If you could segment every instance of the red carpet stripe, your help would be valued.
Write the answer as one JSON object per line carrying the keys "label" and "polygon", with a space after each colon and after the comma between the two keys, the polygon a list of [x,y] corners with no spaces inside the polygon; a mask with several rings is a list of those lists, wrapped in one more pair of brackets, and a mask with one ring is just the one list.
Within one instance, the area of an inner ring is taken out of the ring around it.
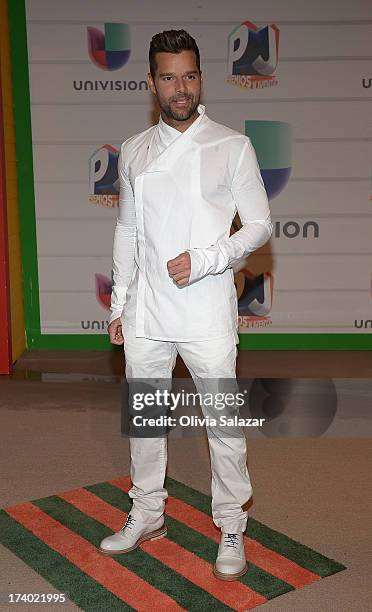
{"label": "red carpet stripe", "polygon": [[[231,608],[240,611],[251,609],[267,601],[267,599],[240,582],[235,582],[233,590],[230,583],[221,581],[213,576],[210,564],[167,538],[163,538],[153,542],[149,541],[142,544],[141,548],[146,552],[186,578]],[[74,506],[87,515],[115,531],[123,526],[124,513],[115,508],[85,489],[77,489],[72,491],[64,492],[57,494],[63,499]]]}
{"label": "red carpet stripe", "polygon": [[60,554],[118,597],[135,609],[147,612],[152,609],[155,600],[159,609],[179,611],[184,609],[172,599],[150,585],[145,581],[119,564],[114,559],[101,555],[94,546],[30,503],[23,503],[5,509],[8,514],[38,537],[51,548]]}
{"label": "red carpet stripe", "polygon": [[[260,543],[253,539],[245,536],[245,548],[247,561],[250,561],[272,575],[286,582],[296,588],[300,588],[321,579],[320,576],[300,566],[283,556],[267,548]],[[211,518],[202,512],[183,502],[169,495],[166,505],[166,513],[173,518],[182,522],[189,527],[219,543],[220,536],[220,532],[214,525]],[[117,479],[113,479],[108,482],[126,492],[127,492],[131,486],[129,476]]]}
{"label": "red carpet stripe", "polygon": [[[311,572],[306,569],[302,568],[292,561],[267,548],[255,540],[245,536],[245,550],[247,560],[262,568],[269,573],[295,587],[299,588],[320,579],[318,575]],[[196,509],[191,508],[176,498],[169,498],[166,511],[169,515],[219,543],[220,534],[208,516]]]}
{"label": "red carpet stripe", "polygon": [[211,569],[211,565],[196,555],[184,549],[168,539],[164,538],[153,542],[145,542],[142,546],[143,550],[165,563],[174,570],[178,572],[198,586],[206,591],[234,610],[240,611],[249,610],[259,605],[268,602],[266,598],[248,587],[239,581],[235,581],[234,583],[221,581],[213,576]]}
{"label": "red carpet stripe", "polygon": [[126,515],[124,512],[112,506],[89,491],[83,488],[58,493],[57,495],[80,510],[80,511],[104,525],[115,531],[117,531],[123,527],[125,521]]}

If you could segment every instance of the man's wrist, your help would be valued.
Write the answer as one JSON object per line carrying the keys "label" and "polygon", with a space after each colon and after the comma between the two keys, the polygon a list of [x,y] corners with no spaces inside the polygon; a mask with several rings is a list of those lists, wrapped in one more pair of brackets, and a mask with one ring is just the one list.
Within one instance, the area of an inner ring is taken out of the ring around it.
{"label": "man's wrist", "polygon": [[109,317],[108,324],[109,325],[115,320],[119,318],[121,318],[122,312],[122,310],[117,310],[119,311],[114,310],[116,311],[111,311],[111,313]]}

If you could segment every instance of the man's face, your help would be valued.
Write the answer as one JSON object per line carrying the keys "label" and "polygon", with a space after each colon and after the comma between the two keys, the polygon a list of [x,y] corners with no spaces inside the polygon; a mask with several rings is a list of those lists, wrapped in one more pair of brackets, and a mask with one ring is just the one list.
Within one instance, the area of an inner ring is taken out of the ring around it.
{"label": "man's face", "polygon": [[196,63],[196,57],[194,51],[185,50],[179,53],[157,52],[156,57],[157,68],[154,80],[148,73],[148,83],[152,92],[157,98],[160,107],[165,116],[174,121],[187,121],[195,112],[200,101],[201,85],[201,75],[198,70]]}

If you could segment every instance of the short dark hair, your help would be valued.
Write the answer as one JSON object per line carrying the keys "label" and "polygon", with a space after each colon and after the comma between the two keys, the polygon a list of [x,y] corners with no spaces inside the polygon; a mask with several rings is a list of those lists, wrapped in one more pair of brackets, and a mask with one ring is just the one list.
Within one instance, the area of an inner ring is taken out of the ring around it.
{"label": "short dark hair", "polygon": [[168,30],[154,35],[151,40],[149,51],[149,56],[150,72],[154,80],[157,67],[156,58],[156,53],[160,52],[177,53],[186,50],[190,50],[195,51],[197,68],[198,68],[200,74],[200,56],[199,49],[195,40],[189,33],[182,29],[178,30]]}

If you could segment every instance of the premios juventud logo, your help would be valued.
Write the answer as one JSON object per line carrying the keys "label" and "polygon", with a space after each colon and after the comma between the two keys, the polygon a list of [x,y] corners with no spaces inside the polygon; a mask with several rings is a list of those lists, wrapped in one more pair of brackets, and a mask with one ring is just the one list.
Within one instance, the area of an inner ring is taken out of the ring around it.
{"label": "premios juventud logo", "polygon": [[279,48],[279,28],[274,24],[270,24],[259,28],[253,23],[249,21],[245,21],[233,29],[228,38],[227,82],[236,86],[249,89],[260,89],[266,87],[274,86],[278,84],[278,80],[274,73],[278,64]]}
{"label": "premios juventud logo", "polygon": [[119,151],[109,144],[106,144],[93,152],[89,159],[89,200],[91,203],[110,208],[118,207],[119,195],[119,191],[120,187],[118,173],[118,165]]}

